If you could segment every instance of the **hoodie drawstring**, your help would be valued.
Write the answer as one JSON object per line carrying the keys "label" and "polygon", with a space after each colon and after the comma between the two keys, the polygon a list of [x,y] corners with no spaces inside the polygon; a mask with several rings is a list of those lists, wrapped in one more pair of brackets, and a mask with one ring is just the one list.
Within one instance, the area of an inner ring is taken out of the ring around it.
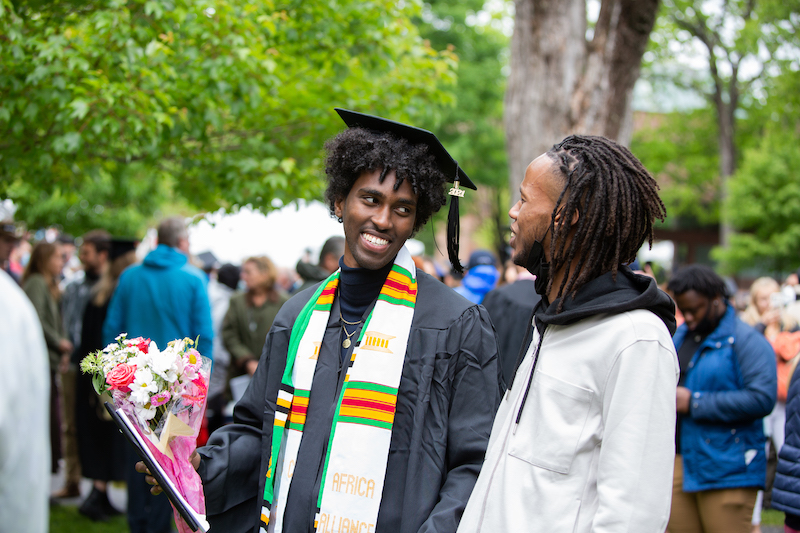
{"label": "hoodie drawstring", "polygon": [[535,370],[542,345],[547,326],[545,324],[545,327],[541,333],[536,349],[533,356],[533,362],[528,383],[521,402],[515,421],[515,426],[519,424],[522,411],[526,402],[534,377]]}

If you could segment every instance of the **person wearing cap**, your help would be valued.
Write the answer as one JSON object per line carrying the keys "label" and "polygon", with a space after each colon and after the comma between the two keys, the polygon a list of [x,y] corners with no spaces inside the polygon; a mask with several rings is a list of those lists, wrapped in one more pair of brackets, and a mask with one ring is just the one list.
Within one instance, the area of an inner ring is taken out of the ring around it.
{"label": "person wearing cap", "polygon": [[600,136],[569,136],[528,165],[518,201],[510,210],[512,259],[536,276],[535,287],[541,297],[528,328],[525,351],[496,416],[484,465],[460,523],[459,532],[613,532],[663,533],[669,516],[674,452],[675,405],[678,365],[671,337],[675,327],[673,302],[649,277],[637,275],[624,265],[632,261],[645,239],[652,240],[653,221],[666,215],[655,180],[626,148]]}
{"label": "person wearing cap", "polygon": [[467,269],[460,286],[455,288],[455,291],[474,303],[478,304],[482,303],[484,298],[488,292],[495,288],[499,279],[500,274],[496,266],[496,261],[494,255],[487,250],[477,250],[470,255]]}
{"label": "person wearing cap", "polygon": [[[186,337],[199,340],[197,351],[213,360],[213,343],[214,335],[207,289],[208,278],[203,271],[189,263],[189,238],[185,220],[179,216],[162,220],[157,229],[158,246],[147,255],[142,263],[126,269],[121,275],[111,298],[102,332],[103,345],[107,345],[122,333],[127,333],[128,338],[142,337],[151,339],[161,349],[166,348],[169,342]],[[171,530],[172,510],[166,498],[158,498],[150,494],[148,485],[132,468],[136,461],[132,447],[129,446],[130,464],[127,468],[128,522],[131,533],[165,533]]]}
{"label": "person wearing cap", "polygon": [[22,235],[22,230],[15,224],[13,220],[7,219],[0,222],[0,268],[8,274],[15,281],[20,285],[20,276],[13,272],[9,266],[9,260],[12,252],[19,242]]}
{"label": "person wearing cap", "polygon": [[[281,309],[267,337],[259,365],[245,394],[235,407],[234,423],[216,431],[194,459],[205,487],[206,508],[212,529],[229,532],[274,531],[301,533],[316,531],[454,532],[482,464],[494,412],[500,399],[496,339],[485,309],[466,300],[416,267],[404,244],[445,202],[445,182],[458,175],[462,184],[472,184],[431,133],[376,117],[338,110],[349,127],[326,144],[328,185],[326,196],[331,212],[344,225],[345,247],[338,269],[324,281],[294,296]],[[449,239],[452,253],[457,239]]]}

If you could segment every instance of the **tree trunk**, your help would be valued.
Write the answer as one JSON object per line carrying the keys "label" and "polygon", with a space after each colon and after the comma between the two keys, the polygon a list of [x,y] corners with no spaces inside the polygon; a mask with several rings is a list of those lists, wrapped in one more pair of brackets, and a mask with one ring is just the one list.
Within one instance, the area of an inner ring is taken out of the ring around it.
{"label": "tree trunk", "polygon": [[571,133],[603,135],[625,144],[630,141],[632,119],[631,100],[634,85],[639,76],[641,62],[658,9],[659,0],[603,0],[592,40],[586,41],[586,0],[515,0],[516,11],[514,32],[511,44],[511,69],[505,103],[505,123],[509,156],[510,184],[515,202],[519,195],[518,189],[527,166],[532,160]]}

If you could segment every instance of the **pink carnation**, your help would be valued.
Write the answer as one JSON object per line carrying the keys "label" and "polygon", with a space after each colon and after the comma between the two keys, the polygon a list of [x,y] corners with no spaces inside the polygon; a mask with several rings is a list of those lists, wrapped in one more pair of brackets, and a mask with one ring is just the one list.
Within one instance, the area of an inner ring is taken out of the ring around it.
{"label": "pink carnation", "polygon": [[171,397],[170,393],[168,391],[164,391],[153,395],[150,399],[150,403],[152,407],[157,407],[163,405],[168,402]]}
{"label": "pink carnation", "polygon": [[129,386],[134,380],[134,376],[137,366],[121,363],[112,369],[106,376],[106,382],[111,390],[119,390],[123,392],[130,392]]}
{"label": "pink carnation", "polygon": [[151,340],[149,338],[145,339],[142,337],[139,337],[125,341],[128,346],[134,346],[143,353],[147,354],[149,349],[149,345]]}

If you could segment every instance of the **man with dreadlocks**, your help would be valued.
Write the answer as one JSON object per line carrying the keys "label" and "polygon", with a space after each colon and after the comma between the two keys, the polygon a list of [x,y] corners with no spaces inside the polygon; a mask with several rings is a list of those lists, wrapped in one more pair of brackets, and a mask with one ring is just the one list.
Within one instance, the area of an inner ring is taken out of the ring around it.
{"label": "man with dreadlocks", "polygon": [[542,299],[534,311],[514,377],[496,415],[484,465],[461,521],[459,533],[524,531],[531,532],[664,532],[669,515],[674,449],[675,408],[678,365],[670,334],[675,328],[674,305],[651,278],[635,274],[628,267],[646,238],[651,242],[653,219],[666,216],[654,179],[628,150],[603,137],[570,136],[531,163],[520,188],[521,198],[511,209],[513,260],[537,275],[536,288]]}
{"label": "man with dreadlocks", "polygon": [[215,431],[195,461],[203,482],[209,521],[215,532],[364,532],[381,533],[454,532],[481,468],[493,418],[501,397],[496,340],[487,312],[416,268],[404,244],[445,202],[445,182],[455,179],[471,189],[475,187],[430,132],[360,113],[337,110],[349,127],[326,145],[327,200],[332,214],[344,225],[345,246],[338,270],[317,285],[301,292],[284,304],[269,331],[259,364],[248,389],[234,409],[234,423]]}

